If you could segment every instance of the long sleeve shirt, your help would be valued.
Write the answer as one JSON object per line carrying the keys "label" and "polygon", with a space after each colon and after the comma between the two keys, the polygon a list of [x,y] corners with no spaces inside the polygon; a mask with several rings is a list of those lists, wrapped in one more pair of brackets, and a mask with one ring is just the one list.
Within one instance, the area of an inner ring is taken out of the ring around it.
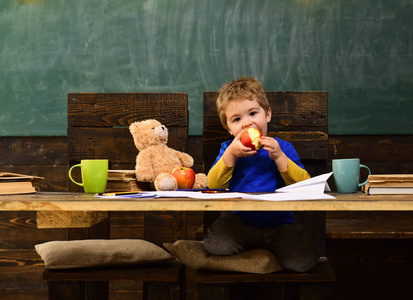
{"label": "long sleeve shirt", "polygon": [[[273,192],[277,189],[290,184],[310,178],[310,176],[302,164],[296,151],[291,143],[275,138],[278,142],[282,151],[288,156],[288,170],[280,173],[275,163],[269,156],[268,151],[261,148],[256,155],[248,157],[243,157],[238,159],[235,166],[231,167],[226,166],[222,158],[223,154],[232,141],[227,141],[222,144],[219,154],[213,166],[208,174],[208,184],[209,188],[229,188],[230,191],[239,192]],[[291,212],[287,211],[280,212],[272,211],[253,211],[249,212],[241,211],[235,211],[234,213],[238,214],[245,225],[254,226],[260,228],[273,228],[284,224],[293,222],[293,217]]]}

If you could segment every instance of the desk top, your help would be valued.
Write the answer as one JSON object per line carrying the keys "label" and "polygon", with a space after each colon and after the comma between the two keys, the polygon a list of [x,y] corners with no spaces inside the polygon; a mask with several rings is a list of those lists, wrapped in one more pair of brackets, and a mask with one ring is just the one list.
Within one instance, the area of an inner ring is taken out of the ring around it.
{"label": "desk top", "polygon": [[92,194],[70,193],[51,193],[40,192],[33,194],[11,195],[4,195],[0,196],[0,211],[224,211],[237,210],[241,211],[260,210],[266,211],[270,210],[281,211],[291,210],[292,211],[413,211],[413,194],[407,195],[366,195],[362,192],[358,192],[354,194],[332,194],[336,199],[321,200],[291,201],[271,201],[240,199],[213,199],[203,200],[187,198],[157,198],[135,199],[131,198],[113,199],[96,199]]}

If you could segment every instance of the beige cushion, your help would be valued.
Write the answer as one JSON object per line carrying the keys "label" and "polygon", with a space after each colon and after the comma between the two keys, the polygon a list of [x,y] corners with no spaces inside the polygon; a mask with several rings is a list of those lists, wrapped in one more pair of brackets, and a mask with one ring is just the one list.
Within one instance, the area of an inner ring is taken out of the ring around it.
{"label": "beige cushion", "polygon": [[133,239],[116,239],[114,240],[84,240],[62,241],[53,241],[35,245],[35,249],[44,261],[47,268],[54,269],[80,268],[102,266],[109,266],[133,264],[141,264],[156,263],[176,259],[162,248],[145,240]]}
{"label": "beige cushion", "polygon": [[251,273],[263,274],[281,271],[282,268],[277,258],[270,252],[264,249],[253,249],[237,254],[226,256],[222,256],[210,255],[204,248],[203,242],[187,240],[179,240],[174,243],[164,243],[163,245],[184,264],[188,267],[194,269],[198,269],[218,271],[229,271]]}

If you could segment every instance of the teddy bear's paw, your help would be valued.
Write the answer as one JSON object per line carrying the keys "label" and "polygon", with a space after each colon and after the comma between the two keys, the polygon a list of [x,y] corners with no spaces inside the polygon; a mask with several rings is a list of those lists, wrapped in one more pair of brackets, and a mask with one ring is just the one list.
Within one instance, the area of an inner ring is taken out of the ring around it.
{"label": "teddy bear's paw", "polygon": [[177,189],[178,187],[177,181],[176,181],[175,177],[170,174],[166,173],[162,173],[158,175],[154,182],[155,189],[158,191],[173,191]]}
{"label": "teddy bear's paw", "polygon": [[196,175],[195,182],[193,188],[194,189],[203,189],[207,188],[207,176],[203,173],[197,173]]}

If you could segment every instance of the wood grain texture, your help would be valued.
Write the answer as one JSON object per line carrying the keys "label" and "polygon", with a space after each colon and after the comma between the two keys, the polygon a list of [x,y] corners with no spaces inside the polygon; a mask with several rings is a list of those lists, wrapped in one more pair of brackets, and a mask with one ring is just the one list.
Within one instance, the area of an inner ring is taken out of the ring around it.
{"label": "wood grain texture", "polygon": [[396,212],[388,211],[377,211],[367,212],[355,211],[351,212],[347,211],[339,211],[337,212],[327,212],[326,226],[327,230],[326,234],[327,238],[354,239],[409,239],[413,238],[413,211]]}
{"label": "wood grain texture", "polygon": [[16,249],[10,250],[0,250],[0,298],[3,299],[2,294],[4,292],[18,291],[23,292],[40,292],[42,295],[46,289],[47,285],[42,279],[41,275],[44,269],[44,264],[40,257],[33,248],[29,250],[20,250]]}
{"label": "wood grain texture", "polygon": [[361,192],[350,194],[344,194],[330,193],[336,199],[323,199],[287,201],[270,201],[251,199],[232,198],[210,199],[180,198],[136,198],[96,199],[92,194],[66,193],[46,193],[41,192],[33,194],[0,196],[0,211],[82,211],[173,211],[177,212],[192,211],[216,211],[233,210],[248,211],[252,210],[299,211],[413,211],[413,195],[366,195]]}
{"label": "wood grain texture", "polygon": [[[136,157],[139,152],[133,142],[133,138],[128,128],[101,128],[97,127],[93,128],[89,127],[86,128],[68,127],[68,157],[69,161],[79,161],[82,159],[109,159],[110,163],[121,163],[135,165]],[[168,129],[169,136],[168,141],[168,146],[179,151],[187,152],[187,128],[183,127],[173,127]]]}
{"label": "wood grain texture", "polygon": [[[328,122],[327,116],[328,110],[327,102],[328,96],[328,92],[270,92],[272,91],[266,93],[272,112],[272,117],[271,123],[275,128],[292,127],[328,127]],[[204,102],[204,127],[222,127],[219,117],[218,118],[215,102],[218,96],[217,92],[203,92]]]}
{"label": "wood grain texture", "polygon": [[27,165],[55,165],[67,163],[67,149],[66,136],[61,136],[57,137],[0,137],[0,165],[24,165],[27,169]]}
{"label": "wood grain texture", "polygon": [[37,227],[40,229],[49,228],[80,228],[91,227],[109,217],[108,212],[97,212],[67,211],[63,213],[58,213],[54,211],[38,211],[36,219],[37,223]]}
{"label": "wood grain texture", "polygon": [[187,93],[68,93],[68,127],[100,127],[127,126],[136,121],[140,121],[148,119],[156,119],[167,127],[187,127],[188,122],[187,101]]}
{"label": "wood grain texture", "polygon": [[62,229],[55,230],[45,229],[41,230],[37,229],[36,216],[36,212],[22,212],[2,211],[0,214],[0,250],[20,249],[33,250],[34,245],[40,243],[52,240],[61,240],[66,238],[66,230]]}

